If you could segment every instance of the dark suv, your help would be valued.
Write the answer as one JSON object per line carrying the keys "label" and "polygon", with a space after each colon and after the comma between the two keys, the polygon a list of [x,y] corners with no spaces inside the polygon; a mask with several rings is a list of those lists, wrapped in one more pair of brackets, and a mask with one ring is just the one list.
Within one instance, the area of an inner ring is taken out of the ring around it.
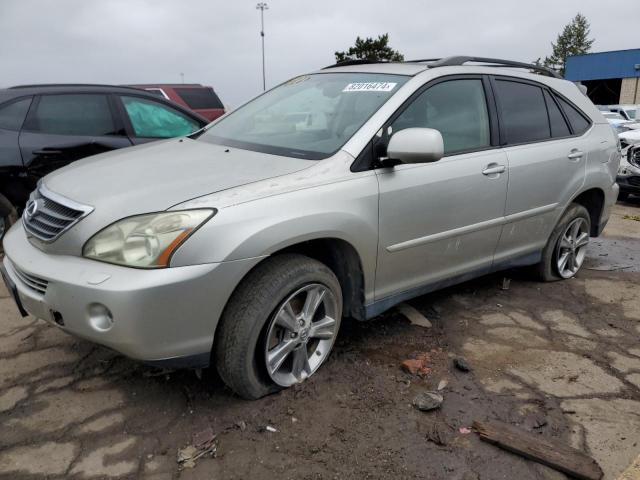
{"label": "dark suv", "polygon": [[207,124],[206,119],[181,106],[139,89],[125,87],[94,85],[32,85],[0,89],[0,239],[11,221],[21,210],[27,201],[29,193],[35,189],[38,179],[50,172],[78,159],[103,152],[161,139],[185,135],[197,130]]}

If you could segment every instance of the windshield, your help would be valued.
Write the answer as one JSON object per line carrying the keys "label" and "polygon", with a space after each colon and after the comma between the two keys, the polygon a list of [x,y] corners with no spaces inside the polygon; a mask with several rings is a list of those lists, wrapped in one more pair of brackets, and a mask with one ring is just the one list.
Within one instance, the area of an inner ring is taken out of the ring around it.
{"label": "windshield", "polygon": [[199,138],[208,142],[255,151],[308,159],[322,159],[334,154],[410,77],[398,75],[359,73],[323,73],[297,77],[273,89],[243,106],[207,129]]}
{"label": "windshield", "polygon": [[636,119],[636,115],[637,111],[636,109],[626,109],[625,111],[629,117],[629,118],[634,119]]}

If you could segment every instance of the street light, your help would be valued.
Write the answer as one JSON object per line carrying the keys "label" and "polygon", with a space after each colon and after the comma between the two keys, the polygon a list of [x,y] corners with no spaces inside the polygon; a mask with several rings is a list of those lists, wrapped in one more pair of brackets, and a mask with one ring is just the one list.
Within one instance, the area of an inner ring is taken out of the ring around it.
{"label": "street light", "polygon": [[261,22],[261,31],[260,31],[262,46],[262,63],[263,85],[263,90],[266,90],[265,60],[264,33],[264,10],[267,10],[269,8],[266,2],[260,2],[256,5],[256,9],[260,10]]}

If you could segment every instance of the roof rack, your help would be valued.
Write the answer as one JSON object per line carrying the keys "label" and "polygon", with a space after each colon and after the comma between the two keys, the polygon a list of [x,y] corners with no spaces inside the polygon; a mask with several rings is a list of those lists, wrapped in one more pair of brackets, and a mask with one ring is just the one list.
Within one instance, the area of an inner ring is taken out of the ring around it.
{"label": "roof rack", "polygon": [[410,63],[428,63],[428,67],[432,68],[448,66],[459,66],[469,62],[488,64],[487,66],[506,67],[529,69],[555,78],[563,78],[560,74],[554,70],[544,66],[520,62],[508,60],[483,57],[459,56],[451,56],[440,59],[424,59],[407,61]]}
{"label": "roof rack", "polygon": [[135,87],[124,86],[105,84],[94,84],[72,83],[50,83],[48,84],[31,84],[19,85],[8,87],[8,89],[13,90],[17,89],[38,88],[43,88],[68,87],[100,87],[119,88],[123,88],[134,89]]}
{"label": "roof rack", "polygon": [[555,78],[563,78],[560,74],[554,70],[543,66],[508,60],[483,57],[459,56],[449,56],[451,57],[410,60],[403,62],[397,62],[379,61],[367,59],[346,60],[324,67],[323,70],[342,66],[387,63],[425,63],[428,68],[432,68],[448,66],[461,66],[468,62],[487,64],[486,66],[521,68],[531,70]]}
{"label": "roof rack", "polygon": [[385,60],[365,59],[350,59],[348,60],[344,60],[328,66],[322,68],[323,70],[338,67],[354,65],[372,64],[389,63],[393,63]]}

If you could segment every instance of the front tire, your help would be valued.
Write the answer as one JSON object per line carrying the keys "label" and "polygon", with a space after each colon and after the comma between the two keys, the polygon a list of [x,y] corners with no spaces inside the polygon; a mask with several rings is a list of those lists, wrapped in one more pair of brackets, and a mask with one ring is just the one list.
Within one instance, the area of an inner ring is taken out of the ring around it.
{"label": "front tire", "polygon": [[[0,194],[0,244],[4,236],[11,226],[17,221],[18,217],[17,212],[15,208],[7,198]],[[2,249],[0,246],[0,253]]]}
{"label": "front tire", "polygon": [[314,374],[330,353],[339,329],[342,311],[342,298],[340,285],[335,275],[327,266],[306,256],[295,254],[284,254],[267,259],[252,271],[241,283],[231,297],[221,319],[214,344],[214,360],[220,376],[227,385],[240,396],[247,399],[256,399],[279,390],[302,382]]}
{"label": "front tire", "polygon": [[542,260],[536,267],[537,276],[544,281],[554,281],[571,278],[578,272],[584,260],[591,230],[591,221],[589,213],[584,206],[575,203],[570,205],[561,218],[552,233],[543,251]]}

